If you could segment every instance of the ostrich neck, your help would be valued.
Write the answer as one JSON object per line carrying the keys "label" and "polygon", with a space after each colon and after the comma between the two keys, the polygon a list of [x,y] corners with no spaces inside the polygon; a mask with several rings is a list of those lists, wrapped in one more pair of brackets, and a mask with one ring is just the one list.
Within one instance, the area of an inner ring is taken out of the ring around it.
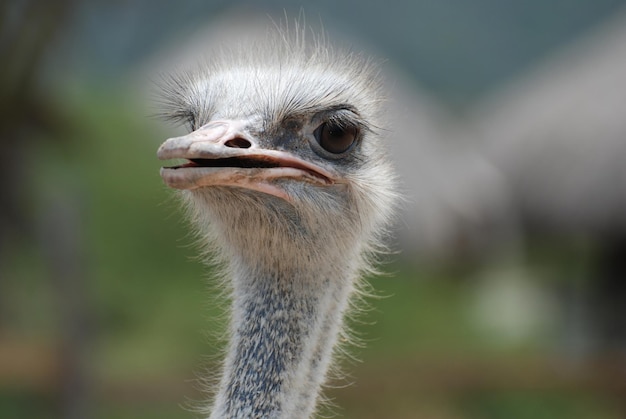
{"label": "ostrich neck", "polygon": [[234,277],[233,313],[231,328],[231,339],[225,362],[223,375],[210,419],[239,418],[308,418],[313,414],[320,388],[323,383],[342,322],[343,313],[353,286],[353,272],[332,275],[328,269],[306,270],[302,269],[289,273],[256,272],[239,264]]}

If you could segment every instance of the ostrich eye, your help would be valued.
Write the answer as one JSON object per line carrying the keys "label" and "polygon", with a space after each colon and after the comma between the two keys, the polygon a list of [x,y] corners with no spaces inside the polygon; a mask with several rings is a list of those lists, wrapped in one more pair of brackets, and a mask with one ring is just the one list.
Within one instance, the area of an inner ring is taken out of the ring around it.
{"label": "ostrich eye", "polygon": [[331,122],[325,122],[314,131],[314,136],[321,147],[328,152],[335,154],[340,154],[347,151],[355,143],[357,135],[357,128],[353,126],[341,126]]}

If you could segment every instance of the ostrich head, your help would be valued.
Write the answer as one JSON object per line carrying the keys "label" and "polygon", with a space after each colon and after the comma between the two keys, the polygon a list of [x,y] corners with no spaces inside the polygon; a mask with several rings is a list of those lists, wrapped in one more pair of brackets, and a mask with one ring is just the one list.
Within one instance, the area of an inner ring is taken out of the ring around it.
{"label": "ostrich head", "polygon": [[380,84],[374,64],[355,55],[338,52],[321,42],[310,45],[282,33],[261,42],[217,55],[192,71],[173,76],[166,84],[167,116],[189,124],[190,134],[166,140],[157,151],[160,159],[186,159],[179,165],[160,170],[165,184],[181,191],[195,225],[227,269],[224,284],[230,291],[233,304],[229,346],[211,418],[266,417],[278,418],[309,417],[314,411],[351,292],[379,245],[381,236],[391,217],[394,199],[394,180],[381,135],[381,105]]}

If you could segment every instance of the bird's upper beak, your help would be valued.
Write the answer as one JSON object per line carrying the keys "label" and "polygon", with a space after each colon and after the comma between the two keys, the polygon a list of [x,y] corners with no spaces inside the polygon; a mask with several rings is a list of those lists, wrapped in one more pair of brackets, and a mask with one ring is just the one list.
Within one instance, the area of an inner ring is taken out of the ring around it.
{"label": "bird's upper beak", "polygon": [[157,157],[162,160],[183,158],[188,160],[186,164],[170,167],[163,167],[160,173],[165,183],[172,188],[181,189],[194,189],[213,186],[231,186],[244,188],[266,193],[288,200],[286,192],[275,183],[277,179],[290,178],[322,186],[334,184],[339,179],[337,175],[328,169],[302,159],[288,152],[261,148],[255,138],[245,131],[246,121],[225,120],[212,122],[187,135],[168,139],[158,148]]}

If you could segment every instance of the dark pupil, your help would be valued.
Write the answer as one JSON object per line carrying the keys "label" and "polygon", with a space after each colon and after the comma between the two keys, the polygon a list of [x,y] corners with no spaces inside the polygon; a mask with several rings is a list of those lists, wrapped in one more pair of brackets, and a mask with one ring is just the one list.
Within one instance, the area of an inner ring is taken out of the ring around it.
{"label": "dark pupil", "polygon": [[325,123],[322,127],[322,129],[318,139],[320,146],[330,153],[338,154],[347,151],[354,142],[356,138],[356,127],[342,127],[329,123]]}

